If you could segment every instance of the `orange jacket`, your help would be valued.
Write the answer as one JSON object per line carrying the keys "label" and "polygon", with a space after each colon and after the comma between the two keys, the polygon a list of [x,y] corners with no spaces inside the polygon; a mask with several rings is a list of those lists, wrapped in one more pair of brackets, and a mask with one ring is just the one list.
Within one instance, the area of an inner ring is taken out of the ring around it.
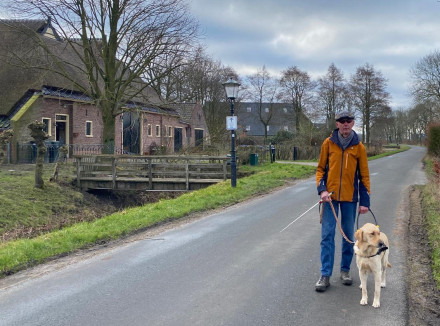
{"label": "orange jacket", "polygon": [[316,179],[318,194],[324,191],[333,192],[332,196],[332,200],[353,202],[359,201],[360,206],[370,207],[370,186],[369,171],[366,150],[364,145],[360,142],[356,133],[348,146],[344,151],[338,139],[338,130],[336,129],[329,138],[325,139],[321,147],[321,151],[316,174]]}

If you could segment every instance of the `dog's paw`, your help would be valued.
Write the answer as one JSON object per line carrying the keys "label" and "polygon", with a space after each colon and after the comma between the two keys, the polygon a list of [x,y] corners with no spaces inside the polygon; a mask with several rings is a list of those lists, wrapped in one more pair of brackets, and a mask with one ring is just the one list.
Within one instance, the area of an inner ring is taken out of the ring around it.
{"label": "dog's paw", "polygon": [[362,285],[359,285],[359,289],[363,290],[362,289]]}
{"label": "dog's paw", "polygon": [[385,288],[386,286],[386,282],[382,282],[381,284],[381,288]]}
{"label": "dog's paw", "polygon": [[361,305],[367,305],[368,303],[368,299],[366,298],[362,298],[360,302]]}
{"label": "dog's paw", "polygon": [[380,301],[378,300],[374,300],[372,306],[375,308],[379,308],[380,306]]}

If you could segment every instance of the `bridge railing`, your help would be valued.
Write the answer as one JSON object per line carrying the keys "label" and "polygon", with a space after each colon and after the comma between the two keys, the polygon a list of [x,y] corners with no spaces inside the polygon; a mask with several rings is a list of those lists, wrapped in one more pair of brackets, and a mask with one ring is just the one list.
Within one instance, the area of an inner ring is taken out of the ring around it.
{"label": "bridge railing", "polygon": [[188,190],[197,189],[204,186],[226,180],[230,175],[228,162],[231,158],[225,157],[197,156],[153,156],[101,155],[92,156],[88,155],[75,155],[76,165],[77,186],[83,189],[107,189],[130,190]]}

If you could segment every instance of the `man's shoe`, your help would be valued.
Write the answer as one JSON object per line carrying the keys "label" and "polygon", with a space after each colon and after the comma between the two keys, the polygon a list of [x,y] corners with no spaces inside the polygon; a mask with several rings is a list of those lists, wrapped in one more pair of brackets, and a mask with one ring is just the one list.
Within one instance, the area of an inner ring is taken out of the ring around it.
{"label": "man's shoe", "polygon": [[330,285],[330,277],[328,276],[321,276],[319,280],[318,281],[315,286],[315,290],[319,292],[323,292],[326,291],[327,287],[331,286]]}
{"label": "man's shoe", "polygon": [[348,271],[341,271],[341,273],[340,277],[342,281],[342,284],[347,285],[351,285],[353,281],[351,277],[350,276]]}

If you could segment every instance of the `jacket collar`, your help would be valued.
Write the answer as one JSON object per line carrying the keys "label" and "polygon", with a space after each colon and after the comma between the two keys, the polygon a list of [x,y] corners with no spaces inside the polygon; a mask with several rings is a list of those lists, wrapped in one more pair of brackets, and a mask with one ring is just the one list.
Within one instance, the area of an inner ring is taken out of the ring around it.
{"label": "jacket collar", "polygon": [[[342,146],[338,138],[338,135],[339,129],[335,129],[332,133],[330,137],[330,140],[342,148]],[[347,146],[353,146],[359,144],[360,142],[356,132],[353,130],[354,135],[349,145]]]}

